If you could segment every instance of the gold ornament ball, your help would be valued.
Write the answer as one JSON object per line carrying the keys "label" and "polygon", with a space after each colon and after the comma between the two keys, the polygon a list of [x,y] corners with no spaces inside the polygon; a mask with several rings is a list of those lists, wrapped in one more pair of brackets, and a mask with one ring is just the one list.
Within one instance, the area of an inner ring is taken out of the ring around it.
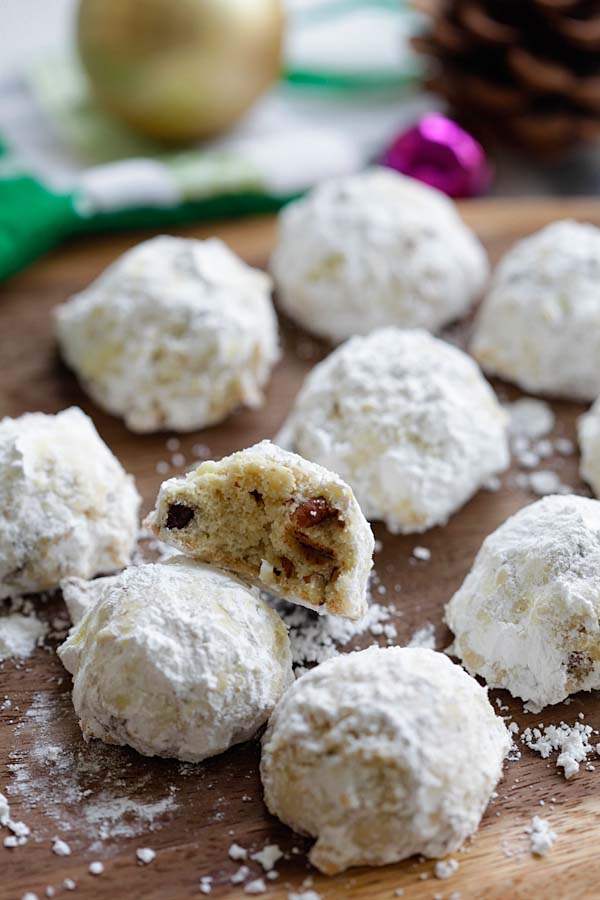
{"label": "gold ornament ball", "polygon": [[104,108],[136,130],[161,141],[182,142],[213,136],[229,128],[276,79],[280,70],[284,25],[282,0],[80,0],[77,28],[79,54],[96,98]]}

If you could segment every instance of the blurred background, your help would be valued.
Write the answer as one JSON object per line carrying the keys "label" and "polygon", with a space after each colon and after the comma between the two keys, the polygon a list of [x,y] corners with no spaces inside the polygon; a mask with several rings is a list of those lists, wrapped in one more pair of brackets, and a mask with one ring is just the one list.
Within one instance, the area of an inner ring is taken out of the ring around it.
{"label": "blurred background", "polygon": [[318,181],[380,162],[431,183],[453,196],[597,194],[600,187],[600,15],[588,0],[319,0],[54,0],[0,0],[0,277],[6,277],[73,232],[138,226],[163,227],[180,222],[274,210]]}

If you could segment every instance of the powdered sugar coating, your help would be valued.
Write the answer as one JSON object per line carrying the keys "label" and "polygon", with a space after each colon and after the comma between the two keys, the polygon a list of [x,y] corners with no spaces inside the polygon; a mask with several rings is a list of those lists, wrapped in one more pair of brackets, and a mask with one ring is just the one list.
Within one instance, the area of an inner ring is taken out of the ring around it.
{"label": "powdered sugar coating", "polygon": [[287,206],[280,215],[280,235],[270,263],[278,291],[278,301],[286,313],[308,330],[338,343],[355,334],[365,334],[380,326],[422,327],[434,331],[465,313],[483,288],[489,269],[483,246],[457,215],[455,206],[442,193],[388,169],[375,168],[365,172],[322,183],[307,196]]}
{"label": "powdered sugar coating", "polygon": [[460,658],[469,672],[482,676],[491,687],[507,688],[514,696],[527,701],[530,709],[538,711],[546,705],[560,703],[575,691],[600,689],[600,502],[583,497],[553,495],[538,501],[522,509],[486,538],[464,583],[446,607],[446,621],[456,636],[451,652]]}
{"label": "powdered sugar coating", "polygon": [[566,397],[573,400],[590,401],[600,395],[600,229],[592,225],[566,220],[553,223],[514,245],[497,267],[488,293],[481,307],[470,349],[486,371],[514,382],[527,391]]}
{"label": "powdered sugar coating", "polygon": [[182,557],[174,557],[167,562],[128,568],[118,576],[87,582],[72,578],[62,585],[68,605],[73,596],[78,610],[88,608],[58,652],[66,668],[73,674],[73,702],[85,739],[97,738],[109,743],[128,744],[146,756],[165,756],[193,762],[220,753],[233,744],[249,739],[268,717],[282,693],[293,680],[290,646],[285,626],[254,589],[228,574]]}
{"label": "powdered sugar coating", "polygon": [[590,409],[583,415],[579,417],[577,425],[579,446],[581,452],[580,475],[592,488],[596,496],[600,496],[600,399],[597,399]]}
{"label": "powdered sugar coating", "polygon": [[0,421],[0,597],[56,588],[62,578],[72,575],[89,578],[97,574],[115,571],[129,562],[137,538],[139,498],[134,482],[98,435],[91,420],[79,408],[69,408],[55,415],[28,413],[14,419],[6,417]]}
{"label": "powdered sugar coating", "polygon": [[492,475],[506,468],[509,461],[505,414],[476,364],[463,352],[421,330],[379,329],[368,336],[352,338],[309,372],[291,412],[276,441],[338,473],[353,489],[367,519],[383,519],[392,532],[421,532],[448,519]]}
{"label": "powdered sugar coating", "polygon": [[271,281],[267,275],[246,265],[218,239],[200,240],[161,236],[141,243],[116,260],[96,281],[57,310],[57,331],[62,354],[92,398],[110,412],[123,417],[128,427],[137,433],[168,429],[187,431],[220,422],[239,405],[259,406],[263,400],[262,390],[279,355],[276,318],[270,297]]}
{"label": "powdered sugar coating", "polygon": [[456,850],[476,828],[502,772],[502,762],[511,744],[504,722],[495,715],[484,688],[442,654],[430,650],[392,647],[374,648],[331,659],[299,678],[277,705],[263,739],[261,774],[268,808],[286,824],[318,839],[308,855],[313,865],[331,875],[354,865],[385,865],[418,853],[436,858]]}

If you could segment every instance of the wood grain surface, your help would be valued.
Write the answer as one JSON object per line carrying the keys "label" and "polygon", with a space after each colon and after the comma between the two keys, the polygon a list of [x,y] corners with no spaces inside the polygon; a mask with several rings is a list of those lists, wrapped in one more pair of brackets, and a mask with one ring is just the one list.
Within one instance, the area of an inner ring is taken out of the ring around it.
{"label": "wood grain surface", "polygon": [[[458,891],[462,900],[576,900],[600,897],[600,771],[583,771],[568,784],[553,765],[524,748],[521,760],[507,763],[504,778],[476,836],[459,855],[459,871],[447,882],[433,878],[433,862],[413,860],[379,869],[356,869],[335,878],[323,877],[309,867],[304,851],[310,845],[268,815],[262,801],[258,774],[259,742],[253,741],[197,766],[144,758],[130,750],[83,743],[70,702],[70,681],[53,651],[39,648],[29,660],[0,664],[0,789],[8,795],[13,817],[27,822],[33,834],[25,846],[10,850],[0,846],[0,899],[17,900],[28,890],[43,898],[47,886],[56,887],[56,896],[166,900],[199,896],[200,876],[213,876],[212,897],[244,897],[243,889],[228,880],[240,865],[227,858],[233,840],[254,852],[269,842],[278,843],[288,856],[277,865],[279,879],[267,883],[266,898],[285,898],[312,875],[315,889],[328,900],[390,898],[401,887],[407,900],[446,899]],[[91,238],[71,243],[0,287],[0,413],[15,416],[27,410],[53,412],[76,403],[92,416],[101,435],[136,479],[148,510],[161,480],[155,464],[172,456],[165,446],[168,435],[136,436],[91,403],[58,359],[52,331],[52,308],[85,285],[119,254],[147,235],[135,234]],[[442,624],[442,608],[466,574],[483,538],[510,514],[534,499],[533,494],[514,488],[514,469],[497,493],[482,491],[447,524],[418,537],[391,537],[381,525],[374,529],[384,548],[375,556],[376,570],[387,592],[374,598],[395,608],[399,643],[406,643],[419,625],[435,623],[437,648],[448,646],[449,634]],[[205,443],[215,458],[275,434],[306,372],[328,349],[282,322],[285,357],[273,375],[264,410],[238,413],[224,425],[181,438],[181,450],[191,464],[193,444]],[[483,238],[494,260],[515,240],[556,218],[571,216],[600,224],[600,201],[489,201],[464,203],[463,214]],[[264,266],[276,231],[272,219],[253,219],[206,228],[188,228],[177,233],[200,236],[219,234],[250,263]],[[508,706],[518,724],[574,722],[581,711],[588,723],[600,729],[600,699],[578,694],[569,705],[554,707],[533,718],[504,692],[491,692]],[[532,857],[524,830],[535,813],[548,818],[559,838],[545,860]],[[577,476],[578,457],[552,458],[544,464],[577,490],[586,493]],[[574,438],[574,420],[583,407],[556,402],[557,434]],[[41,617],[65,614],[59,596],[38,603]],[[52,838],[58,834],[71,845],[72,855],[60,858],[51,852]],[[158,854],[149,867],[136,864],[135,849],[148,845]],[[430,562],[410,560],[415,544],[431,549]],[[451,328],[450,339],[464,342],[469,322]],[[91,860],[102,860],[106,870],[98,877],[87,873]],[[496,383],[502,398],[516,398],[517,391]],[[61,885],[66,877],[77,883],[73,895]],[[369,633],[354,642],[364,647],[376,640]],[[259,865],[249,862],[254,878],[262,875]],[[2,709],[5,696],[13,705]]]}

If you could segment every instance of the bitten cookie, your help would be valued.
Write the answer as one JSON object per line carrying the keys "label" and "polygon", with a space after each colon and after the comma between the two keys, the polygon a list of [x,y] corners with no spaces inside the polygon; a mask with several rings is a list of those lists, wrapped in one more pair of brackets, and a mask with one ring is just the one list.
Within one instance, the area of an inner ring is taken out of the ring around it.
{"label": "bitten cookie", "polygon": [[64,577],[74,575],[89,578],[97,574],[115,571],[128,563],[137,540],[139,499],[132,476],[128,475],[97,433],[91,420],[79,408],[69,408],[55,415],[28,413],[14,419],[6,417],[0,421],[0,597],[54,589]]}
{"label": "bitten cookie", "polygon": [[165,429],[189,432],[221,421],[240,405],[259,407],[263,398],[262,390],[279,355],[276,318],[270,297],[271,281],[267,275],[246,265],[217,238],[204,241],[164,236],[145,241],[124,254],[85,290],[57,309],[57,333],[63,358],[77,374],[84,388],[101,407],[123,418],[131,431],[148,432]]}
{"label": "bitten cookie", "polygon": [[326,613],[357,619],[366,612],[366,589],[374,545],[373,535],[350,488],[336,475],[264,440],[255,446],[233,454],[219,462],[207,461],[185,477],[168,480],[161,486],[154,511],[146,521],[160,539],[197,558],[221,566],[257,581],[279,596]]}
{"label": "bitten cookie", "polygon": [[514,382],[528,392],[560,396],[575,400],[592,401],[600,394],[600,230],[592,225],[569,221],[559,221],[516,243],[499,264],[494,274],[489,291],[480,309],[470,349],[486,372]]}
{"label": "bitten cookie", "polygon": [[270,264],[277,288],[279,305],[291,318],[313,333],[339,343],[354,334],[365,334],[380,326],[422,327],[434,331],[465,314],[482,290],[488,274],[487,256],[480,242],[460,218],[453,203],[441,193],[417,181],[387,169],[375,168],[357,175],[346,176],[319,185],[305,197],[289,205],[280,213],[278,241]]}
{"label": "bitten cookie", "polygon": [[276,441],[286,447],[334,471],[352,486],[364,514],[371,520],[383,519],[392,532],[421,532],[433,526],[446,523],[450,515],[464,504],[490,476],[506,468],[509,462],[505,414],[476,364],[464,352],[422,331],[387,328],[348,341],[310,371],[298,395],[291,412]]}
{"label": "bitten cookie", "polygon": [[512,744],[505,725],[495,714],[484,688],[442,654],[422,648],[373,648],[329,659],[297,680],[277,704],[264,736],[260,770],[268,809],[296,831],[317,838],[309,854],[310,861],[325,874],[334,874],[352,866],[389,864],[416,854],[437,858],[458,849],[469,835],[474,833],[502,772],[503,760]]}
{"label": "bitten cookie", "polygon": [[600,689],[600,502],[583,497],[553,495],[538,501],[522,509],[486,538],[464,583],[446,607],[446,621],[456,637],[449,652],[461,659],[469,672],[483,677],[491,687],[508,689],[512,695],[527,701],[530,709],[537,712],[547,705],[559,703],[576,691]]}
{"label": "bitten cookie", "polygon": [[250,738],[268,718],[277,700],[294,679],[288,635],[283,623],[254,590],[231,575],[182,557],[174,557],[167,562],[130,567],[119,575],[88,582],[72,578],[63,583],[64,598],[74,619],[79,620],[58,652],[66,668],[73,674],[73,702],[84,737],[130,746],[146,756],[165,756],[196,762],[226,750],[232,745]]}

